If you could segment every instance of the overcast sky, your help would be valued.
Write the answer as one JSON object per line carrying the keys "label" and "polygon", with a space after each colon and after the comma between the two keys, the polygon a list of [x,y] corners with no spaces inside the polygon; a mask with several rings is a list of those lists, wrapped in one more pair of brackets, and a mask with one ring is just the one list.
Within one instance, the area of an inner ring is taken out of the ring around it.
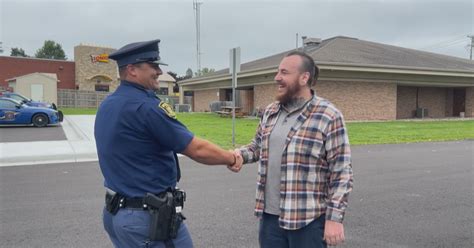
{"label": "overcast sky", "polygon": [[[473,26],[474,0],[299,0],[272,1],[260,0],[203,0],[201,7],[201,67],[220,69],[228,67],[229,59],[229,49],[241,46],[241,61],[246,62],[295,48],[296,44],[296,34],[325,39],[340,35],[376,42],[416,49],[465,58],[469,58],[468,44],[471,40],[466,35],[474,35]],[[196,39],[193,0],[139,0],[131,1],[91,0],[50,1],[0,0],[0,40],[3,44],[4,53],[0,55],[9,55],[12,47],[22,48],[32,57],[45,40],[53,40],[61,44],[69,60],[74,60],[73,47],[82,43],[118,48],[128,43],[158,38],[162,40],[160,45],[161,57],[170,65],[165,70],[184,75],[187,68],[196,69]]]}

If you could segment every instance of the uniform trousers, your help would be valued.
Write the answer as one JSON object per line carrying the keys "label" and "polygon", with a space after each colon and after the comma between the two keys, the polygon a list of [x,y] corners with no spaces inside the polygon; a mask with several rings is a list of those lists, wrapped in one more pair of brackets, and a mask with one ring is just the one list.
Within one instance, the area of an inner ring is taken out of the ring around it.
{"label": "uniform trousers", "polygon": [[103,221],[104,227],[110,238],[115,248],[165,248],[169,247],[182,248],[192,248],[193,246],[192,240],[187,228],[184,223],[181,224],[176,238],[169,241],[168,246],[167,247],[163,241],[150,241],[149,238],[150,215],[148,211],[149,210],[122,208],[114,216],[104,208],[103,213]]}

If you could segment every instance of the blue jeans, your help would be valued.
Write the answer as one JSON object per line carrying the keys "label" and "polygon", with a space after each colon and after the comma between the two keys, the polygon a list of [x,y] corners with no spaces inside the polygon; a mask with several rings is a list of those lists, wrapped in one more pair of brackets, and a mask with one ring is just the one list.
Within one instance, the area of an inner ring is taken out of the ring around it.
{"label": "blue jeans", "polygon": [[[135,209],[120,209],[116,215],[111,215],[104,207],[103,214],[103,221],[104,227],[110,238],[115,248],[165,248],[165,243],[161,241],[149,241],[149,235],[150,215],[147,210]],[[193,246],[191,237],[186,226],[183,222],[179,227],[177,238],[171,240],[175,248],[192,248]]]}
{"label": "blue jeans", "polygon": [[296,230],[286,230],[280,227],[278,221],[279,216],[264,213],[262,219],[260,220],[259,233],[259,243],[261,248],[327,248],[327,243],[323,240],[325,220],[325,215],[321,216],[303,228]]}

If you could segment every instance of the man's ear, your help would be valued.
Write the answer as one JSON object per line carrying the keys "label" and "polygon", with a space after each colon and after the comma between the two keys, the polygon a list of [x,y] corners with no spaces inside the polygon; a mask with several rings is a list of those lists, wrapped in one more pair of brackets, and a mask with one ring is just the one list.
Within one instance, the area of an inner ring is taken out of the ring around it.
{"label": "man's ear", "polygon": [[137,71],[135,70],[137,70],[136,66],[128,64],[126,69],[127,71],[127,75],[129,75],[131,77],[136,77],[137,75]]}
{"label": "man's ear", "polygon": [[303,73],[300,77],[301,80],[300,81],[301,86],[307,85],[307,84],[309,80],[309,72],[307,72]]}

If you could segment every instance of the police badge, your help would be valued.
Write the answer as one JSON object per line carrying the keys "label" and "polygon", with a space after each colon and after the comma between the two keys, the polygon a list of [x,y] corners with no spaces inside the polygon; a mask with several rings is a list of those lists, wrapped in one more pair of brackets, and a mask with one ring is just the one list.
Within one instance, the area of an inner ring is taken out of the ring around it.
{"label": "police badge", "polygon": [[165,111],[165,112],[170,118],[177,119],[176,117],[176,113],[173,110],[171,105],[167,103],[162,101],[161,103],[160,101],[159,107]]}

